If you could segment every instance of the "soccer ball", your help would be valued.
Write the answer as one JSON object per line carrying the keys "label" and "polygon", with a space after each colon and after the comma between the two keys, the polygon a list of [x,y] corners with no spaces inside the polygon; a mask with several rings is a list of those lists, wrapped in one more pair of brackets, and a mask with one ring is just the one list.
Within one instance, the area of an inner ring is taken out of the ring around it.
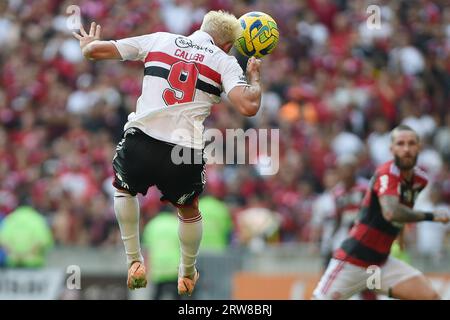
{"label": "soccer ball", "polygon": [[235,43],[236,49],[242,54],[248,57],[254,56],[257,58],[270,54],[275,48],[278,42],[279,34],[277,24],[271,16],[265,13],[253,11],[245,14],[239,18],[243,31],[242,36],[237,39]]}

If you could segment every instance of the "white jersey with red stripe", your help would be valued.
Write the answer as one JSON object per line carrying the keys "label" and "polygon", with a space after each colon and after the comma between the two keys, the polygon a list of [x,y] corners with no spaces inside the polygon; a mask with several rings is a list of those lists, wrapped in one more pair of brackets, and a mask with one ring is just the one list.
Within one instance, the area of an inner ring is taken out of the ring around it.
{"label": "white jersey with red stripe", "polygon": [[132,127],[137,127],[150,136],[159,140],[192,148],[200,149],[204,147],[203,134],[203,123],[209,114],[213,104],[220,101],[221,92],[229,93],[235,86],[247,85],[246,78],[235,57],[229,55],[215,45],[212,38],[207,32],[197,31],[188,37],[169,33],[161,32],[113,41],[121,55],[123,60],[139,60],[144,62],[145,68],[142,93],[137,102],[136,111],[130,114],[124,129]]}

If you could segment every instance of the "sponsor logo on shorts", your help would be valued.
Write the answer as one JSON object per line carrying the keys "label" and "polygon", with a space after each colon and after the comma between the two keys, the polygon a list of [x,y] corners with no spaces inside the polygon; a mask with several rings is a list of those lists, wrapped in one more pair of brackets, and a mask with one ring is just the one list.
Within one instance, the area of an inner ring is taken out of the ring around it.
{"label": "sponsor logo on shorts", "polygon": [[201,180],[203,185],[207,184],[206,183],[206,171],[204,166],[203,169],[201,173]]}
{"label": "sponsor logo on shorts", "polygon": [[177,200],[177,204],[182,205],[192,196],[194,195],[195,191],[190,192],[192,193],[188,193],[183,195]]}
{"label": "sponsor logo on shorts", "polygon": [[116,148],[116,151],[120,151],[123,147],[124,141],[125,143],[125,138],[123,138],[118,144]]}
{"label": "sponsor logo on shorts", "polygon": [[123,180],[122,176],[118,173],[116,173],[116,177],[117,177],[122,188],[129,190],[129,185],[125,182]]}

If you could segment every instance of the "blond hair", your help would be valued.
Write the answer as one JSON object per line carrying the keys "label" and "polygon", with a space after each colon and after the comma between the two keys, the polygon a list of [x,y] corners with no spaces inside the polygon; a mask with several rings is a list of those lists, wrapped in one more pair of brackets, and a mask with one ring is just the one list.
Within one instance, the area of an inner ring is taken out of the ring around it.
{"label": "blond hair", "polygon": [[242,33],[242,29],[240,24],[238,20],[234,15],[224,11],[209,11],[204,17],[200,30],[204,31],[211,35],[214,39],[217,45],[222,45],[228,42],[234,43],[238,37],[239,38]]}

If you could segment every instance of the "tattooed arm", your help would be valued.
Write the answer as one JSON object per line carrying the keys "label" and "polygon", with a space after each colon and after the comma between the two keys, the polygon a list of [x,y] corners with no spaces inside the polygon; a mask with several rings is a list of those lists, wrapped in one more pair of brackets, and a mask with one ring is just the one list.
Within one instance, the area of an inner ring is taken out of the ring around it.
{"label": "tattooed arm", "polygon": [[396,222],[408,223],[409,222],[432,221],[440,222],[444,223],[448,222],[450,218],[448,214],[443,212],[436,213],[414,210],[400,203],[397,196],[386,195],[379,198],[383,216],[387,221]]}
{"label": "tattooed arm", "polygon": [[242,115],[247,116],[254,116],[258,111],[260,107],[262,90],[260,83],[260,72],[261,60],[260,60],[253,57],[248,60],[247,71],[248,85],[242,86],[237,86],[231,90],[228,95],[231,102],[238,110]]}

